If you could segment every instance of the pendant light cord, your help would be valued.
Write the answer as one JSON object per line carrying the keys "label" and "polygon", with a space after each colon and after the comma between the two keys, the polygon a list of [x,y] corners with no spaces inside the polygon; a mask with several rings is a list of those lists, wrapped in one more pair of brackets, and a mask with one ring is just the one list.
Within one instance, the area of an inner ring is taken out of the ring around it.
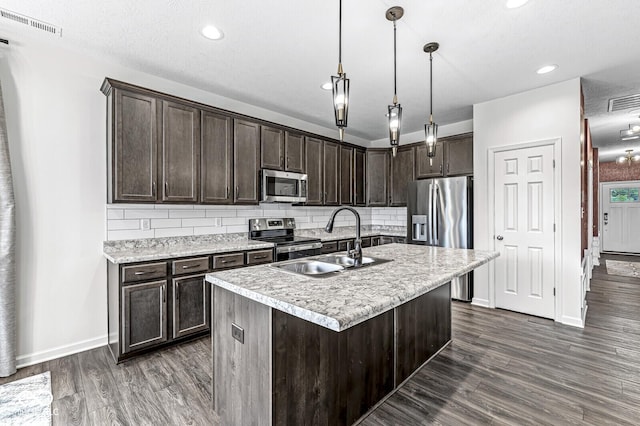
{"label": "pendant light cord", "polygon": [[396,72],[397,74],[396,68],[397,70],[396,63],[396,19],[393,20],[394,32],[394,99],[398,98],[397,97],[397,83]]}
{"label": "pendant light cord", "polygon": [[433,97],[433,82],[432,61],[432,54],[430,51],[430,102],[430,123],[433,123],[432,114],[433,116],[433,101],[432,103]]}
{"label": "pendant light cord", "polygon": [[339,68],[342,68],[340,67],[341,61],[341,36],[342,30],[341,32],[342,26],[342,0],[339,0]]}

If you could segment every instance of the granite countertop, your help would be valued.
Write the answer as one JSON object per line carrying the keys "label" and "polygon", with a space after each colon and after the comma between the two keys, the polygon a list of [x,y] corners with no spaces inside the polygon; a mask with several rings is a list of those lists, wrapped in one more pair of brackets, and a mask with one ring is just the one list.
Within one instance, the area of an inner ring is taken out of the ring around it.
{"label": "granite countertop", "polygon": [[[355,226],[348,226],[346,227],[335,227],[332,233],[327,233],[324,228],[295,230],[296,236],[319,238],[323,241],[334,241],[351,238],[355,238],[356,234],[356,230]],[[363,226],[361,232],[361,237],[380,236],[380,235],[400,237],[406,237],[406,228],[397,226],[389,227],[379,227]]]}
{"label": "granite countertop", "polygon": [[198,255],[230,252],[265,248],[266,249],[273,248],[274,244],[249,240],[246,233],[242,234],[227,234],[199,236],[161,238],[115,241],[104,241],[103,246],[103,254],[110,261],[117,264],[138,262]]}
{"label": "granite countertop", "polygon": [[[117,264],[138,262],[190,256],[267,248],[274,248],[273,244],[248,239],[248,233],[237,233],[233,234],[214,234],[198,236],[174,237],[107,241],[103,242],[103,255],[110,261]],[[323,241],[331,241],[355,237],[355,226],[348,227],[336,227],[331,234],[325,232],[324,228],[296,230],[295,235],[315,238],[319,238]],[[405,227],[374,227],[368,226],[363,229],[362,236],[375,236],[379,235],[398,236],[406,236]]]}
{"label": "granite countertop", "polygon": [[208,274],[205,279],[213,284],[263,304],[336,331],[342,331],[389,310],[430,291],[490,261],[499,256],[498,252],[446,248],[400,244],[390,244],[363,249],[363,255],[394,260],[387,263],[349,270],[326,278],[312,278],[284,271],[275,267],[264,265]]}

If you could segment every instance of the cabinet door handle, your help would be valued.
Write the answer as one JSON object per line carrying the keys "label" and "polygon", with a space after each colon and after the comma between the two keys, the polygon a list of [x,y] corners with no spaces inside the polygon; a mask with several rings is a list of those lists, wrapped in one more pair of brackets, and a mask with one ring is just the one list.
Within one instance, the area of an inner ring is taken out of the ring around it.
{"label": "cabinet door handle", "polygon": [[226,194],[225,198],[228,199],[229,197],[229,188],[227,185],[226,190]]}
{"label": "cabinet door handle", "polygon": [[239,186],[236,186],[235,195],[236,201],[239,197]]}
{"label": "cabinet door handle", "polygon": [[447,175],[449,173],[450,167],[449,163],[447,163]]}
{"label": "cabinet door handle", "polygon": [[179,300],[180,296],[179,286],[180,282],[178,281],[176,281],[175,284],[176,288],[175,291],[176,295],[176,299]]}
{"label": "cabinet door handle", "polygon": [[193,268],[199,266],[196,264],[192,265],[183,265],[182,268],[184,269],[188,269]]}
{"label": "cabinet door handle", "polygon": [[283,156],[280,156],[280,166],[283,167],[283,163],[284,159]]}
{"label": "cabinet door handle", "polygon": [[290,164],[290,159],[291,158],[287,157],[286,162],[286,167],[289,168]]}
{"label": "cabinet door handle", "polygon": [[236,262],[235,258],[234,260],[221,260],[222,265],[223,264],[228,263],[234,263]]}
{"label": "cabinet door handle", "polygon": [[440,167],[440,172],[442,175],[443,170],[443,166],[441,163],[439,169]]}
{"label": "cabinet door handle", "polygon": [[267,255],[263,255],[259,256],[255,256],[254,259],[254,260],[258,260],[265,259],[269,256]]}
{"label": "cabinet door handle", "polygon": [[166,299],[165,295],[164,286],[162,287],[160,287],[162,303],[166,303]]}
{"label": "cabinet door handle", "polygon": [[156,181],[152,182],[152,196],[155,197],[156,195],[156,182],[154,182]]}
{"label": "cabinet door handle", "polygon": [[137,276],[141,275],[144,275],[150,273],[147,271],[137,271],[133,274]]}
{"label": "cabinet door handle", "polygon": [[168,182],[165,181],[164,187],[165,191],[165,195],[168,196],[169,192]]}

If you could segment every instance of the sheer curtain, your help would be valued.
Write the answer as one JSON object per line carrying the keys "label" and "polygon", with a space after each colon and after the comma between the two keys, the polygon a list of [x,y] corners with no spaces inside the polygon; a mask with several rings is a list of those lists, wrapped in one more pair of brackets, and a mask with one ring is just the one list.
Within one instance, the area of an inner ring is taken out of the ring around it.
{"label": "sheer curtain", "polygon": [[5,115],[1,84],[0,85],[0,377],[7,377],[16,372],[16,362],[15,283],[15,206]]}

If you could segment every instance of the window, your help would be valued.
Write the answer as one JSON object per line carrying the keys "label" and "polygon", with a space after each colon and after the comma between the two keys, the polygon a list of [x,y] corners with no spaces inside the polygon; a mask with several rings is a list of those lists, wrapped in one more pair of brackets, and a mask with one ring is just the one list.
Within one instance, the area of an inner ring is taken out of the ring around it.
{"label": "window", "polygon": [[639,188],[614,188],[610,190],[610,203],[634,202],[638,202],[640,200],[639,193]]}

